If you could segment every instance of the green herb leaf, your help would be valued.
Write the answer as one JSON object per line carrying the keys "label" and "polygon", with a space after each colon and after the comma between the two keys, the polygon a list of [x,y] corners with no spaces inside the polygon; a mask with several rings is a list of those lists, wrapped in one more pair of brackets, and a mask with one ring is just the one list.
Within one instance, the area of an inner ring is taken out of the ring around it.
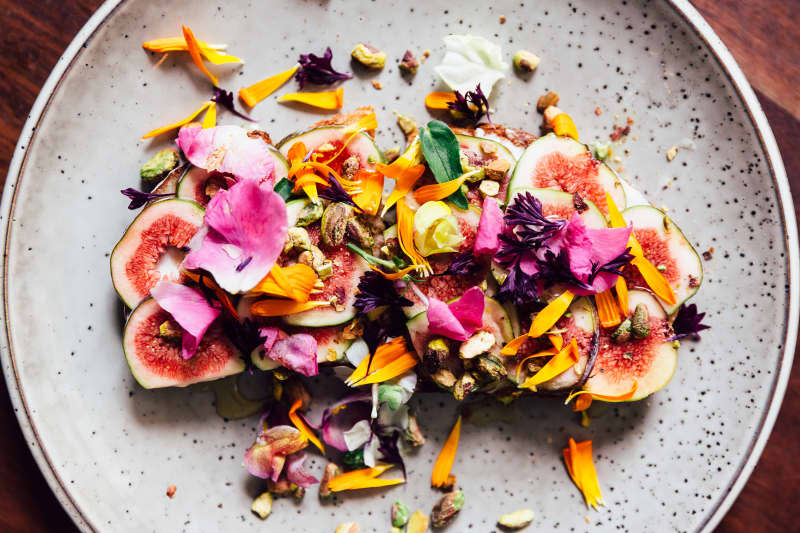
{"label": "green herb leaf", "polygon": [[[427,126],[421,129],[420,134],[422,153],[437,182],[442,183],[456,179],[461,176],[462,170],[459,145],[454,133],[446,124],[440,121],[434,120],[429,122]],[[468,202],[462,190],[458,190],[447,198],[463,211],[468,208]]]}
{"label": "green herb leaf", "polygon": [[293,189],[293,185],[291,181],[286,178],[282,178],[274,187],[274,191],[282,197],[286,201],[290,196]]}

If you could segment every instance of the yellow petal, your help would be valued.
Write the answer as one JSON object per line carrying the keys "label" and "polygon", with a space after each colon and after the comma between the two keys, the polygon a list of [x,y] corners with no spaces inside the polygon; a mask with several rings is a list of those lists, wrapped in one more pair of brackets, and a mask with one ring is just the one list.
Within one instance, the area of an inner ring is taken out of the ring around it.
{"label": "yellow petal", "polygon": [[401,270],[397,272],[387,273],[372,265],[369,265],[372,270],[380,274],[385,278],[391,280],[396,280],[400,279],[404,277],[417,268],[416,266],[412,265]]}
{"label": "yellow petal", "polygon": [[597,305],[598,316],[602,327],[609,328],[619,325],[621,323],[622,319],[613,295],[610,288],[602,293],[595,294],[595,301]]}
{"label": "yellow petal", "polygon": [[557,334],[547,334],[548,339],[551,343],[556,351],[560,351],[562,348],[564,343],[563,336],[559,333]]}
{"label": "yellow petal", "polygon": [[345,127],[344,132],[346,133],[375,130],[378,126],[377,118],[375,113],[371,112],[363,116],[357,121]]}
{"label": "yellow petal", "polygon": [[341,87],[334,91],[318,92],[309,92],[289,93],[280,97],[277,101],[292,101],[301,103],[322,109],[333,110],[342,108],[343,102],[343,89]]}
{"label": "yellow petal", "polygon": [[188,50],[193,61],[200,69],[212,82],[215,86],[219,86],[218,78],[209,71],[205,66],[202,59],[200,47],[191,30],[187,26],[182,26],[183,33],[187,46]]}
{"label": "yellow petal", "polygon": [[243,63],[243,60],[237,57],[224,52],[220,52],[206,46],[202,46],[202,42],[198,41],[201,54],[213,64],[239,63]]}
{"label": "yellow petal", "polygon": [[239,90],[238,94],[240,99],[248,106],[252,108],[261,101],[266,98],[274,92],[290,79],[295,73],[300,65],[294,65],[289,69],[258,82],[250,86]]}
{"label": "yellow petal", "polygon": [[[621,213],[611,195],[606,191],[606,199],[610,223],[613,228],[626,227],[627,225]],[[632,231],[628,242],[628,246],[631,247],[631,255],[638,256],[644,255],[642,249]]]}
{"label": "yellow petal", "polygon": [[574,298],[574,294],[571,291],[567,290],[552,301],[536,315],[531,325],[528,335],[534,338],[540,337],[553,327],[558,320],[566,311]]}
{"label": "yellow petal", "polygon": [[592,395],[581,395],[577,397],[572,409],[575,412],[582,412],[586,410],[591,406],[592,400]]}
{"label": "yellow petal", "polygon": [[179,121],[169,125],[152,130],[141,137],[142,139],[146,139],[154,137],[166,132],[176,129],[190,122],[196,117],[214,103],[212,102],[205,102],[202,106],[193,112],[187,117]]}
{"label": "yellow petal", "polygon": [[375,479],[380,475],[395,465],[376,465],[376,467],[360,469],[338,475],[333,478],[329,481],[329,487],[331,491],[337,492],[345,490],[354,490],[364,488],[372,488],[393,485],[403,483],[404,479]]}
{"label": "yellow petal", "polygon": [[[188,51],[188,46],[184,37],[172,37],[150,40],[141,44],[145,50],[161,53],[180,51]],[[239,58],[221,51],[225,46],[223,45],[211,44],[201,40],[195,39],[202,55],[207,59],[214,64],[231,63],[242,63],[243,61]]]}
{"label": "yellow petal", "polygon": [[310,301],[301,303],[289,300],[262,300],[254,302],[251,306],[251,313],[258,316],[270,317],[281,316],[298,313],[319,307],[329,306],[331,302],[325,301]]}
{"label": "yellow petal", "polygon": [[398,236],[398,242],[403,252],[411,259],[412,263],[421,269],[426,272],[430,272],[430,266],[426,259],[419,254],[415,248],[414,243],[414,214],[402,199],[397,202]]}
{"label": "yellow petal", "polygon": [[526,333],[514,339],[506,344],[501,350],[501,355],[505,356],[509,356],[516,355],[519,349],[530,336]]}
{"label": "yellow petal", "polygon": [[278,297],[289,298],[301,303],[307,301],[317,279],[316,272],[307,265],[298,263],[285,267],[281,267],[277,264],[273,266],[269,274],[262,279],[254,288],[249,291],[250,295],[264,294]]}
{"label": "yellow petal", "polygon": [[624,277],[620,275],[615,283],[616,292],[620,310],[626,314],[629,307],[628,298],[628,294],[627,285]]}
{"label": "yellow petal", "polygon": [[585,441],[577,443],[570,437],[568,447],[562,450],[562,454],[569,474],[576,486],[581,490],[588,505],[596,509],[598,505],[604,505],[592,457],[592,445],[591,441]]}
{"label": "yellow petal", "polygon": [[356,175],[356,180],[359,184],[360,192],[352,195],[354,202],[366,213],[373,215],[377,215],[380,205],[384,183],[384,176],[377,172],[371,172],[359,170]]}
{"label": "yellow petal", "polygon": [[558,135],[568,136],[578,141],[578,133],[575,125],[570,116],[565,113],[560,113],[553,118],[553,126],[554,132]]}
{"label": "yellow petal", "polygon": [[643,256],[636,256],[631,262],[639,271],[650,289],[660,298],[670,305],[675,305],[676,299],[671,287],[669,283],[660,271],[648,260]]}
{"label": "yellow petal", "polygon": [[634,381],[629,391],[616,395],[609,395],[595,394],[586,390],[581,390],[573,392],[569,395],[565,401],[565,405],[574,398],[583,395],[589,395],[594,399],[599,401],[616,402],[628,400],[632,398],[638,388],[638,382]]}
{"label": "yellow petal", "polygon": [[577,363],[579,359],[577,341],[573,338],[571,342],[554,356],[535,374],[524,381],[519,387],[530,389],[535,391],[537,386],[561,374],[569,369]]}
{"label": "yellow petal", "polygon": [[297,413],[298,409],[302,406],[303,400],[300,398],[297,398],[291,407],[288,415],[291,421],[300,432],[310,441],[324,454],[325,452],[324,446],[303,420]]}
{"label": "yellow petal", "polygon": [[450,473],[454,461],[458,446],[462,420],[460,414],[457,420],[441,450],[434,465],[431,478],[431,485],[435,487],[440,487],[445,484]]}
{"label": "yellow petal", "polygon": [[397,358],[366,376],[363,380],[358,381],[353,385],[358,386],[384,382],[399,376],[417,365],[418,359],[415,355],[409,352],[405,352]]}
{"label": "yellow petal", "polygon": [[202,129],[213,128],[216,124],[216,103],[212,103],[208,108],[204,116],[202,123]]}
{"label": "yellow petal", "polygon": [[404,353],[408,351],[403,337],[398,337],[377,347],[370,361],[370,356],[365,357],[347,379],[346,383],[351,385],[363,379],[369,374],[382,367],[401,356]]}
{"label": "yellow petal", "polygon": [[418,203],[423,204],[427,202],[445,199],[460,189],[467,176],[465,175],[459,178],[442,183],[427,185],[419,188],[414,191],[413,196]]}
{"label": "yellow petal", "polygon": [[457,100],[453,92],[432,92],[427,95],[425,99],[425,104],[429,109],[448,110],[448,104]]}
{"label": "yellow petal", "polygon": [[516,370],[516,375],[518,380],[521,375],[523,366],[529,360],[535,358],[549,356],[553,356],[557,354],[560,350],[551,349],[547,349],[525,357],[518,364]]}

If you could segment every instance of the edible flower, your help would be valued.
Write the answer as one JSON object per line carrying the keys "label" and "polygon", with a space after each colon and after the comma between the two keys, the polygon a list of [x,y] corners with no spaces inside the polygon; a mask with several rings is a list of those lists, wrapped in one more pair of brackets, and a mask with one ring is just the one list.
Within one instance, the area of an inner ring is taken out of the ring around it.
{"label": "edible flower", "polygon": [[344,435],[347,431],[351,429],[360,421],[370,419],[372,393],[366,389],[346,397],[326,408],[323,413],[320,425],[324,442],[340,451],[349,451]]}
{"label": "edible flower", "polygon": [[488,123],[492,124],[489,110],[489,106],[487,98],[482,91],[479,82],[474,91],[466,91],[463,96],[458,90],[454,91],[455,100],[448,103],[448,109],[458,118],[466,119],[476,125],[482,116],[486,115]]}
{"label": "edible flower", "polygon": [[225,90],[215,86],[214,89],[214,95],[210,100],[220,105],[235,115],[243,119],[253,122],[255,122],[255,120],[237,110],[234,103],[233,92]]}
{"label": "edible flower", "polygon": [[449,109],[450,104],[456,101],[456,97],[454,92],[430,92],[425,99],[425,104],[429,109],[440,110],[444,110]]}
{"label": "edible flower", "polygon": [[252,108],[261,101],[269,96],[273,93],[290,79],[301,66],[295,65],[286,70],[256,83],[248,87],[239,90],[238,94],[240,99],[248,106]]}
{"label": "edible flower", "polygon": [[193,61],[198,67],[212,82],[214,86],[218,86],[218,78],[209,71],[203,63],[202,54],[199,44],[190,28],[182,25],[182,31],[187,47],[187,49]]}
{"label": "edible flower", "polygon": [[294,425],[303,435],[307,439],[313,443],[324,455],[325,449],[323,445],[320,441],[297,412],[303,404],[302,398],[297,398],[293,403],[289,410],[288,417]]}
{"label": "edible flower", "polygon": [[340,87],[334,91],[310,92],[287,93],[278,98],[279,102],[291,101],[301,103],[322,109],[333,110],[340,109],[343,105],[343,88]]}
{"label": "edible flower", "polygon": [[433,275],[437,276],[456,275],[470,275],[476,273],[483,267],[476,259],[473,250],[467,250],[452,256],[452,257],[446,271]]}
{"label": "edible flower", "polygon": [[619,308],[624,311],[629,310],[628,292],[626,280],[623,276],[619,276],[616,281],[615,286],[617,298],[619,304]]}
{"label": "edible flower", "polygon": [[154,129],[148,132],[142,136],[142,139],[148,139],[179,128],[191,122],[196,117],[214,103],[209,101],[205,103],[185,118],[169,125]]}
{"label": "edible flower", "polygon": [[305,302],[297,302],[289,300],[272,300],[268,299],[257,301],[251,304],[250,310],[253,315],[265,317],[276,317],[299,313],[320,307],[325,307],[330,305],[330,301],[321,301],[313,300]]}
{"label": "edible flower", "polygon": [[235,308],[234,308],[228,295],[211,277],[203,273],[199,274],[185,270],[184,269],[183,274],[197,283],[201,286],[212,291],[219,302],[222,304],[223,308],[229,312],[233,318],[239,320],[239,315]]}
{"label": "edible flower", "polygon": [[[376,170],[384,176],[395,180],[395,185],[392,192],[386,201],[381,216],[385,215],[387,211],[401,199],[404,198],[423,174],[425,170],[425,166],[419,163],[415,164],[411,148],[389,165],[381,163],[376,164]],[[419,151],[419,143],[413,143],[417,148]]]}
{"label": "edible flower", "polygon": [[327,188],[319,192],[319,197],[333,202],[343,203],[351,206],[360,213],[361,209],[351,196],[343,187],[332,172],[328,176]]}
{"label": "edible flower", "polygon": [[439,183],[423,186],[415,190],[413,194],[414,198],[418,203],[422,204],[433,201],[441,200],[446,198],[461,188],[467,176],[464,175],[459,178],[442,183]]}
{"label": "edible flower", "polygon": [[566,290],[546,305],[536,316],[533,320],[529,330],[528,335],[533,338],[537,338],[543,335],[554,326],[557,321],[568,309],[575,295],[572,291]]}
{"label": "edible flower", "polygon": [[[598,315],[601,325],[605,328],[611,328],[621,323],[622,318],[618,309],[611,290],[608,290],[595,295],[595,300],[597,307]],[[623,310],[627,315],[627,307]]]}
{"label": "edible flower", "polygon": [[297,333],[274,341],[270,350],[266,352],[266,356],[280,363],[286,368],[304,375],[310,377],[318,374],[317,353],[317,341],[313,336],[303,333]]}
{"label": "edible flower", "polygon": [[[561,348],[557,349],[551,348],[529,355],[525,357],[517,364],[516,370],[516,374],[518,381],[520,377],[525,363],[531,359],[542,357],[554,356],[558,354]],[[522,336],[521,339],[527,339],[527,336]],[[517,352],[515,351],[509,354],[508,355],[513,355]],[[501,355],[507,355],[506,354],[501,351]],[[510,342],[507,346],[511,345]]]}
{"label": "edible flower", "polygon": [[330,47],[327,47],[322,57],[312,53],[306,54],[301,54],[298,61],[299,65],[299,69],[296,75],[296,79],[301,89],[308,82],[318,85],[327,85],[337,81],[352,78],[353,74],[339,72],[335,71],[332,66],[332,52]]}
{"label": "edible flower", "polygon": [[464,93],[480,85],[487,89],[487,97],[496,82],[504,77],[504,71],[508,69],[508,64],[504,62],[501,47],[482,37],[470,35],[447,35],[443,40],[447,50],[441,64],[435,67],[435,71],[452,90]]}
{"label": "edible flower", "polygon": [[575,484],[583,494],[586,501],[587,505],[597,509],[598,505],[604,505],[592,457],[592,444],[591,440],[584,441],[577,443],[570,437],[568,447],[562,450],[564,461],[570,476]]}
{"label": "edible flower", "polygon": [[377,215],[380,205],[384,183],[384,177],[382,173],[372,171],[358,170],[355,177],[359,191],[352,195],[353,200],[360,209],[364,212],[371,215]]}
{"label": "edible flower", "polygon": [[212,103],[208,108],[205,114],[201,124],[203,129],[213,128],[216,124],[216,103],[212,102]]}
{"label": "edible flower", "polygon": [[[243,63],[242,59],[224,52],[226,45],[222,44],[214,44],[195,39],[201,54],[213,64],[234,63]],[[158,53],[165,53],[177,51],[188,51],[188,47],[185,37],[175,37],[155,39],[142,43],[142,47],[146,50]]]}
{"label": "edible flower", "polygon": [[208,328],[219,315],[221,311],[211,306],[201,292],[197,290],[178,283],[162,280],[157,283],[151,290],[151,294],[161,308],[168,312],[181,327],[183,331],[182,338],[182,359],[190,359],[195,353]]}
{"label": "edible flower", "polygon": [[575,391],[569,394],[564,403],[567,404],[574,398],[582,398],[587,396],[594,400],[609,402],[616,402],[629,400],[633,398],[638,388],[638,382],[634,380],[630,389],[626,392],[616,395],[597,394],[587,390],[581,390]]}
{"label": "edible flower", "polygon": [[299,263],[283,267],[275,263],[267,276],[266,276],[251,290],[249,294],[261,294],[292,299],[298,302],[307,302],[317,279],[317,273],[307,265]]}
{"label": "edible flower", "polygon": [[431,273],[432,269],[426,259],[416,250],[414,242],[414,212],[406,205],[405,200],[400,199],[397,203],[397,209],[398,242],[402,250],[415,266],[424,273]]}
{"label": "edible flower", "polygon": [[374,467],[356,470],[339,475],[331,479],[328,484],[329,488],[332,492],[338,492],[346,490],[353,490],[367,488],[372,488],[389,486],[404,483],[404,479],[399,478],[395,479],[383,479],[377,478],[387,470],[396,465],[389,464],[379,464]]}
{"label": "edible flower", "polygon": [[163,194],[143,192],[133,188],[127,188],[120,191],[120,192],[131,200],[128,206],[128,210],[134,210],[141,207],[150,201],[169,196],[175,196],[171,193],[165,193]]}
{"label": "edible flower", "polygon": [[557,135],[568,136],[578,141],[578,134],[577,129],[573,121],[569,115],[565,113],[560,113],[553,118],[553,130]]}
{"label": "edible flower", "polygon": [[536,392],[536,386],[552,379],[573,367],[579,361],[579,353],[576,339],[574,337],[569,344],[563,348],[554,356],[535,374],[527,378],[519,387],[531,390]]}
{"label": "edible flower", "polygon": [[452,211],[446,203],[439,201],[430,201],[420,206],[414,215],[414,244],[419,253],[424,257],[439,253],[454,252],[464,239],[459,227],[457,219],[452,215]]}
{"label": "edible flower", "polygon": [[459,299],[454,302],[447,304],[433,297],[429,297],[428,302],[427,317],[429,325],[427,330],[434,335],[441,335],[454,340],[464,341],[470,338],[483,324],[483,315],[485,298],[482,290],[475,286],[467,290]]}
{"label": "edible flower", "polygon": [[473,248],[475,255],[481,256],[486,255],[494,255],[499,250],[500,244],[500,240],[499,236],[504,232],[505,228],[503,217],[503,213],[496,198],[486,196],[483,202],[481,215],[478,226],[475,240]]}
{"label": "edible flower", "polygon": [[319,482],[315,477],[307,472],[303,465],[306,459],[306,452],[297,452],[287,456],[285,465],[287,480],[291,483],[300,487],[307,488]]}
{"label": "edible flower", "polygon": [[247,451],[244,456],[244,464],[250,474],[263,479],[271,479],[277,482],[286,461],[286,456],[301,450],[307,446],[307,440],[299,430],[286,424],[267,428],[260,432],[255,442]]}
{"label": "edible flower", "polygon": [[672,326],[675,334],[666,340],[675,340],[683,338],[689,335],[696,335],[699,339],[699,331],[711,328],[709,326],[701,323],[707,313],[698,313],[696,304],[693,303],[688,305],[682,304],[678,310]]}
{"label": "edible flower", "polygon": [[456,422],[442,448],[434,465],[431,477],[431,485],[434,487],[441,487],[446,483],[454,461],[458,446],[460,435],[462,419],[460,414]]}
{"label": "edible flower", "polygon": [[418,358],[413,353],[409,351],[403,338],[399,337],[378,347],[372,356],[363,359],[346,381],[349,386],[359,386],[387,381],[396,377],[415,367],[418,362]]}
{"label": "edible flower", "polygon": [[[634,256],[631,262],[639,271],[645,282],[656,295],[670,305],[674,305],[676,302],[675,296],[669,283],[663,275],[644,255],[643,249],[632,232],[629,238],[628,245],[631,249],[630,253]],[[618,228],[628,226],[610,194],[606,192],[606,200],[608,208],[610,223],[613,228]]]}
{"label": "edible flower", "polygon": [[[406,307],[414,305],[411,301],[397,293],[389,275],[373,271],[369,271],[362,275],[358,282],[354,305],[360,314],[365,314],[375,309],[386,306],[391,307]],[[398,273],[406,275],[413,266]]]}
{"label": "edible flower", "polygon": [[255,180],[259,183],[273,185],[274,177],[274,159],[267,144],[260,138],[248,136],[247,131],[239,126],[221,126],[205,129],[190,123],[179,131],[177,143],[191,164],[210,172],[215,171],[233,176],[239,180]]}
{"label": "edible flower", "polygon": [[220,287],[233,294],[250,290],[268,274],[282,250],[287,230],[286,204],[278,194],[271,190],[261,187],[253,180],[242,180],[226,190],[220,190],[211,200],[206,209],[203,226],[192,242],[196,244],[184,260],[184,267],[190,269],[203,268],[212,274]]}

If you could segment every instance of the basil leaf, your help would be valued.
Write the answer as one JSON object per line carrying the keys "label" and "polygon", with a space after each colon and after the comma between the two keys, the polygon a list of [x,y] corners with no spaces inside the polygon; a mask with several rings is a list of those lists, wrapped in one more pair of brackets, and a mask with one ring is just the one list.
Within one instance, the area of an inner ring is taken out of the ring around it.
{"label": "basil leaf", "polygon": [[274,187],[274,191],[282,197],[286,201],[290,196],[293,189],[293,185],[291,181],[286,178],[282,178]]}
{"label": "basil leaf", "polygon": [[[456,179],[462,174],[459,145],[456,136],[446,124],[440,121],[434,120],[429,122],[427,126],[421,129],[420,134],[422,153],[437,182],[442,183]],[[468,202],[462,190],[460,189],[448,197],[458,208],[464,210],[468,208]]]}

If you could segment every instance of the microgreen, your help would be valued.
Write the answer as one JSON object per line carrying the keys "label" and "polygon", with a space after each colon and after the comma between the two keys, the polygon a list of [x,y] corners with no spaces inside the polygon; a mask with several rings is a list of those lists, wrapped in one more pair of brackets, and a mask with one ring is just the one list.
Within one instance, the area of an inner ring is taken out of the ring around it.
{"label": "microgreen", "polygon": [[214,85],[214,94],[211,99],[211,101],[215,102],[237,116],[248,121],[254,122],[255,120],[239,111],[235,107],[234,100],[232,91],[227,91]]}

